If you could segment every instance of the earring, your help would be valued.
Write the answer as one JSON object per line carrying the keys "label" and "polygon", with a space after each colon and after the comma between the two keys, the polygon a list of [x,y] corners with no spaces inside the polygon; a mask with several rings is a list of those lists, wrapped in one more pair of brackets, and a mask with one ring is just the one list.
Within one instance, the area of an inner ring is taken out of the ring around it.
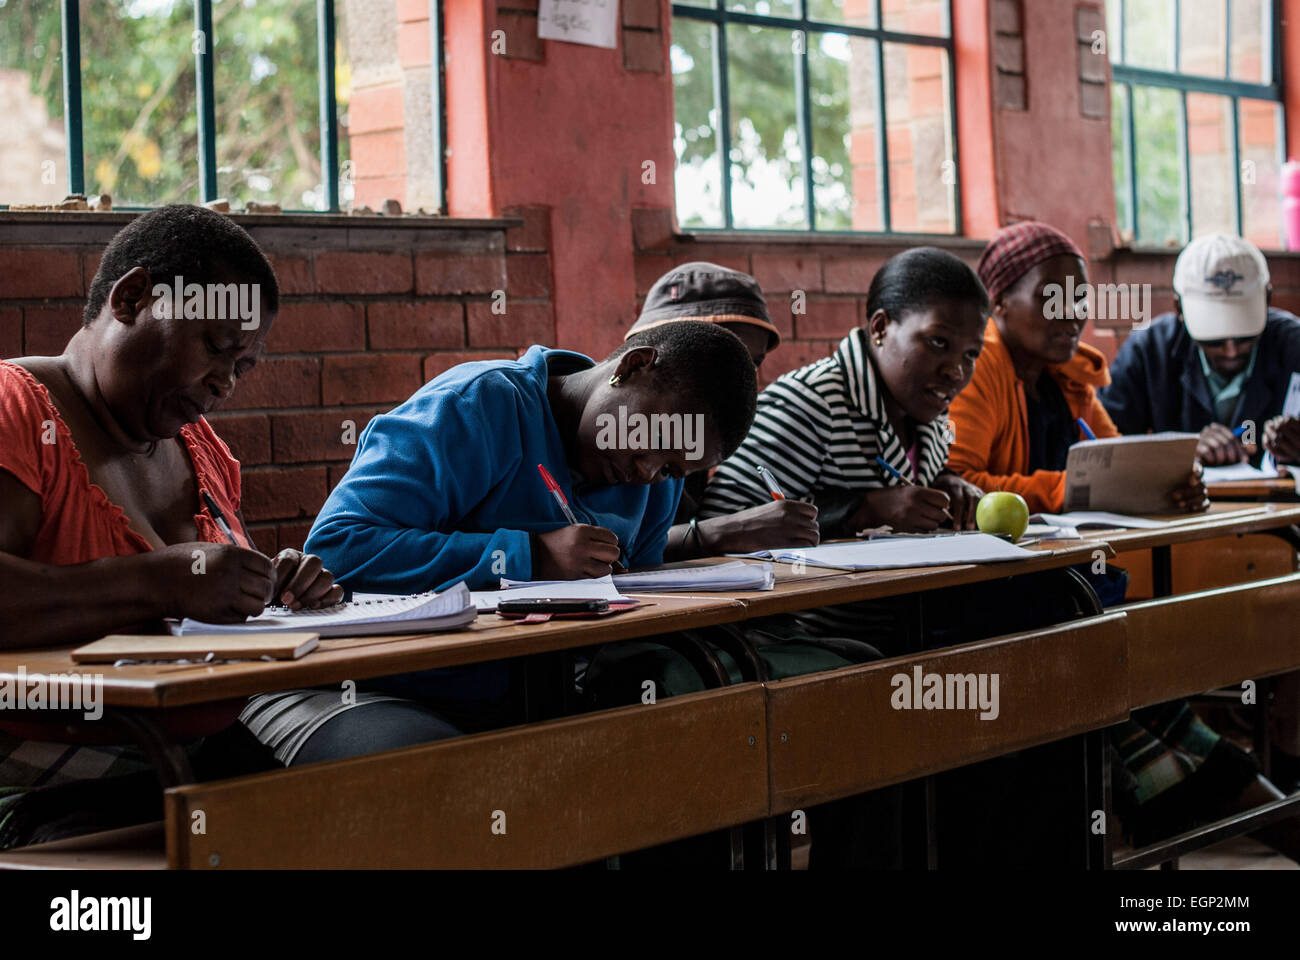
{"label": "earring", "polygon": [[873,340],[875,346],[879,347],[883,345],[883,339],[884,339],[882,335],[877,335]]}
{"label": "earring", "polygon": [[610,386],[618,386],[621,381],[621,377],[617,374],[615,374],[610,377],[608,382]]}

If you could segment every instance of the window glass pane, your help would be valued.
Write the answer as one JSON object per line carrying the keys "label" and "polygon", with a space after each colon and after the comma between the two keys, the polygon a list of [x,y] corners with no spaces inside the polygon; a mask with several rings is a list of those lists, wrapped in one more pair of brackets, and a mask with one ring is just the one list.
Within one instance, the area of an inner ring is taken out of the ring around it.
{"label": "window glass pane", "polygon": [[948,54],[940,48],[893,44],[884,44],[887,134],[892,232],[951,232],[955,230],[954,171],[948,97]]}
{"label": "window glass pane", "polygon": [[1239,145],[1241,164],[1243,235],[1257,245],[1267,249],[1280,249],[1282,245],[1279,195],[1282,107],[1276,102],[1241,99],[1239,103]]}
{"label": "window glass pane", "polygon": [[1173,29],[1174,25],[1173,6],[1174,0],[1125,0],[1125,38],[1124,61],[1127,65],[1167,70],[1173,70]]}
{"label": "window glass pane", "polygon": [[806,6],[810,19],[866,27],[875,27],[875,0],[807,0]]}
{"label": "window glass pane", "polygon": [[1129,161],[1126,143],[1128,121],[1127,104],[1127,84],[1113,83],[1111,88],[1112,104],[1112,159],[1116,201],[1116,211],[1117,223],[1122,233],[1126,233],[1128,242],[1132,243],[1130,197],[1128,179]]}
{"label": "window glass pane", "polygon": [[285,209],[319,209],[322,205],[317,66],[316,3],[312,0],[213,0],[213,18],[216,37],[214,65],[215,113],[217,136],[218,194],[230,200],[232,208],[242,209],[247,201],[279,204]]}
{"label": "window glass pane", "polygon": [[678,4],[690,6],[695,6],[708,8],[712,8],[716,5],[710,0],[672,0],[673,4]]}
{"label": "window glass pane", "polygon": [[1226,0],[1182,0],[1180,24],[1180,72],[1223,78],[1226,74]]}
{"label": "window glass pane", "polygon": [[948,0],[882,0],[882,16],[885,29],[916,34],[936,36],[947,36],[949,31],[947,19]]}
{"label": "window glass pane", "polygon": [[1106,24],[1106,39],[1107,51],[1112,63],[1123,63],[1121,44],[1120,17],[1119,3],[1112,1],[1105,4]]}
{"label": "window glass pane", "polygon": [[747,12],[756,14],[786,17],[794,17],[800,14],[795,0],[725,0],[724,6],[727,10]]}
{"label": "window glass pane", "polygon": [[1265,0],[1233,0],[1232,6],[1231,43],[1231,78],[1256,83],[1268,82],[1270,69],[1266,54],[1271,45],[1271,4]]}
{"label": "window glass pane", "polygon": [[27,0],[0,0],[0,116],[4,116],[4,135],[0,140],[0,203],[39,204],[60,201],[67,195],[69,183],[62,95],[61,15],[58,3],[32,3]]}
{"label": "window glass pane", "polygon": [[193,8],[189,0],[109,0],[95,5],[93,17],[84,6],[80,32],[85,170],[87,193],[112,193],[115,205],[155,205],[199,201],[198,177]]}
{"label": "window glass pane", "polygon": [[1135,147],[1138,189],[1138,242],[1145,245],[1176,246],[1185,242],[1182,213],[1183,190],[1180,157],[1180,95],[1176,91],[1140,86],[1134,88]]}
{"label": "window glass pane", "polygon": [[675,178],[678,220],[682,227],[722,227],[722,169],[718,140],[718,114],[714,91],[713,51],[715,28],[707,22],[676,18],[673,22],[673,41],[670,53],[674,90],[675,122],[674,146],[677,162]]}
{"label": "window glass pane", "polygon": [[1191,178],[1192,232],[1197,235],[1214,232],[1235,233],[1235,189],[1232,150],[1232,106],[1230,98],[1190,92],[1187,96],[1187,122],[1189,166]]}
{"label": "window glass pane", "polygon": [[817,230],[882,230],[883,224],[878,192],[876,73],[877,42],[869,39],[829,33],[814,36],[809,51],[814,156],[812,160]]}
{"label": "window glass pane", "polygon": [[734,226],[738,228],[806,228],[803,158],[798,136],[794,76],[796,39],[790,30],[732,24],[727,26],[728,73],[731,148],[730,169]]}
{"label": "window glass pane", "polygon": [[[353,205],[355,197],[355,181],[351,139],[352,125],[354,77],[353,60],[351,54],[351,36],[350,23],[346,11],[351,4],[335,3],[335,87],[336,109],[338,119],[337,146],[339,169],[339,182],[338,189],[340,209],[347,210]],[[320,208],[324,209],[326,199],[323,195],[320,199]],[[440,198],[428,204],[430,210],[438,204]]]}

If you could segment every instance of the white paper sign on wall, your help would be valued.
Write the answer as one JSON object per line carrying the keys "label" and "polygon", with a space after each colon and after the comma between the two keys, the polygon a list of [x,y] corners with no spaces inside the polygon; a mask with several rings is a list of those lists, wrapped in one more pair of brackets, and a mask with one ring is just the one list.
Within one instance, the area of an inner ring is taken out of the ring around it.
{"label": "white paper sign on wall", "polygon": [[618,13],[618,0],[539,0],[539,37],[609,48],[615,48]]}

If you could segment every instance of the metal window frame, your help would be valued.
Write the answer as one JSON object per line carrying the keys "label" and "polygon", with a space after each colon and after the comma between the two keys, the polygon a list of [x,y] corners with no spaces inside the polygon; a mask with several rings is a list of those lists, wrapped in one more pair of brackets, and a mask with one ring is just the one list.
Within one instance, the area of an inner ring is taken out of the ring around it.
{"label": "metal window frame", "polygon": [[[1233,0],[1224,0],[1224,76],[1220,78],[1181,72],[1182,0],[1169,0],[1173,5],[1173,71],[1127,65],[1127,0],[1119,0],[1119,62],[1112,63],[1112,84],[1123,84],[1126,115],[1124,133],[1124,184],[1116,184],[1117,193],[1122,188],[1129,198],[1125,228],[1133,235],[1135,245],[1140,245],[1139,232],[1136,121],[1134,115],[1134,87],[1141,86],[1178,91],[1180,101],[1178,117],[1182,187],[1180,218],[1188,240],[1195,235],[1191,206],[1190,155],[1187,122],[1187,97],[1189,93],[1204,93],[1227,97],[1231,105],[1230,156],[1234,172],[1233,216],[1236,233],[1242,235],[1244,223],[1240,161],[1240,99],[1271,101],[1284,106],[1283,61],[1281,54],[1281,4],[1274,0],[1268,0],[1266,27],[1268,42],[1262,56],[1268,70],[1269,82],[1257,83],[1232,79],[1232,26]],[[1286,112],[1284,108],[1280,111],[1277,161],[1281,164],[1286,158]]]}
{"label": "metal window frame", "polygon": [[[934,36],[883,29],[882,0],[874,0],[875,28],[816,20],[807,15],[807,0],[795,0],[798,17],[767,15],[727,9],[714,0],[714,6],[704,7],[673,2],[672,17],[710,23],[713,29],[712,59],[715,106],[718,114],[717,141],[722,176],[722,227],[691,227],[693,233],[817,234],[821,236],[951,237],[964,235],[962,208],[955,67],[955,40],[952,33],[952,0],[947,0],[943,8],[947,35]],[[802,33],[805,39],[795,74],[796,119],[803,162],[805,228],[736,228],[732,199],[731,138],[731,109],[729,91],[726,26],[734,24],[783,29]],[[811,162],[814,152],[808,55],[812,33],[836,33],[875,41],[876,109],[879,133],[875,145],[877,181],[882,230],[819,230]],[[952,188],[954,210],[953,233],[931,234],[893,231],[888,161],[888,140],[884,70],[884,47],[885,43],[943,48],[947,54],[948,137],[952,145],[951,159],[957,172]]]}
{"label": "metal window frame", "polygon": [[[335,85],[335,0],[316,0],[321,165],[325,210],[285,211],[299,213],[339,214],[339,199],[338,106]],[[192,0],[195,30],[199,31],[203,41],[195,52],[197,129],[200,197],[201,203],[218,199],[212,13],[212,0]],[[63,92],[70,193],[85,193],[85,168],[81,87],[80,24],[78,0],[60,0],[62,19]],[[445,118],[443,109],[442,0],[429,0],[432,41],[432,114],[434,140],[438,158],[434,168],[438,213],[446,211]],[[152,207],[127,205],[116,207],[122,210],[148,210]]]}

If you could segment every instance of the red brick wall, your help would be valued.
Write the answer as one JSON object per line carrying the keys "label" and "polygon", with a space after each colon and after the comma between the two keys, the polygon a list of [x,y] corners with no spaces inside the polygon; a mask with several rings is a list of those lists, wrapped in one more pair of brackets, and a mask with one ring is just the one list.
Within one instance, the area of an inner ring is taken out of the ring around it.
{"label": "red brick wall", "polygon": [[[281,287],[282,307],[268,338],[268,354],[240,384],[228,404],[210,420],[243,465],[244,515],[259,546],[268,551],[302,544],[314,514],[346,468],[356,447],[343,442],[347,420],[358,437],[371,417],[404,399],[426,380],[465,360],[513,356],[534,342],[554,342],[546,235],[527,214],[521,221],[462,221],[446,226],[374,220],[278,217],[272,227],[265,218],[238,217],[272,259]],[[4,220],[0,254],[6,268],[0,278],[0,358],[57,354],[79,326],[85,293],[105,244],[130,214],[64,215],[0,214]],[[492,314],[493,290],[506,290],[505,315]]]}

